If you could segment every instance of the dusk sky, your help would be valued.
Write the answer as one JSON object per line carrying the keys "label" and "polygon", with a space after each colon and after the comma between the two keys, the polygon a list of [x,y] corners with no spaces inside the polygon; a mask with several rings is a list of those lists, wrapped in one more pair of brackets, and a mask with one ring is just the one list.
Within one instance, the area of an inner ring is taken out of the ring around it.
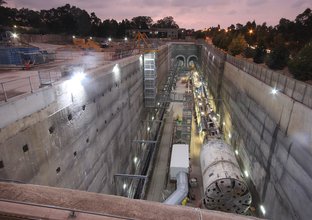
{"label": "dusk sky", "polygon": [[86,10],[90,13],[95,12],[98,17],[102,19],[112,18],[119,21],[125,18],[131,19],[133,17],[141,15],[151,16],[155,22],[156,21],[166,16],[173,16],[180,27],[199,29],[203,29],[220,24],[223,29],[232,24],[240,23],[245,24],[246,22],[255,20],[257,24],[261,24],[266,21],[268,25],[276,25],[282,17],[292,20],[300,13],[301,13],[307,8],[312,6],[312,0],[88,0],[9,0],[5,0],[8,4],[6,6],[20,8],[24,7],[37,10],[61,6],[67,3],[74,5]]}

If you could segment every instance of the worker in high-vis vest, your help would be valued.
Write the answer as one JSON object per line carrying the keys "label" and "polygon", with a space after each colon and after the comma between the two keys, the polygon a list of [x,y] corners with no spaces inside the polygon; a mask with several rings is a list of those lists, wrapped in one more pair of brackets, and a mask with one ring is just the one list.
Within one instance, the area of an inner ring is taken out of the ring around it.
{"label": "worker in high-vis vest", "polygon": [[181,204],[184,206],[186,206],[187,202],[188,204],[189,198],[187,197],[185,197],[182,202]]}

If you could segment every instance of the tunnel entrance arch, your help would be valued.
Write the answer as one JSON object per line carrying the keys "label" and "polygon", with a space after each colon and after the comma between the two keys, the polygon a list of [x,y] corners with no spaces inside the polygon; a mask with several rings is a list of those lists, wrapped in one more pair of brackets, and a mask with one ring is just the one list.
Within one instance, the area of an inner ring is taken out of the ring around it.
{"label": "tunnel entrance arch", "polygon": [[198,62],[198,57],[195,55],[190,55],[189,57],[188,55],[186,66],[187,64],[187,68],[188,67],[194,63],[194,62]]}
{"label": "tunnel entrance arch", "polygon": [[177,55],[175,59],[177,62],[181,62],[181,66],[186,67],[187,65],[186,61],[186,57],[182,55],[178,55],[178,57]]}

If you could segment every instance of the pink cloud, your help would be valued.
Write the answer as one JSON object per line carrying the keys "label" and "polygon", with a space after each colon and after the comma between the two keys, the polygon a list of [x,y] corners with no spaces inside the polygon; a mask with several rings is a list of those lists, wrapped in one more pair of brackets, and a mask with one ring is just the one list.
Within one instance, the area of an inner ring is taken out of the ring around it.
{"label": "pink cloud", "polygon": [[[71,0],[69,4],[74,5],[86,10],[90,13],[94,11],[101,19],[113,18],[120,21],[125,18],[131,19],[133,17],[141,15],[147,15],[152,17],[154,21],[166,16],[170,15],[174,17],[180,27],[202,29],[220,24],[223,27],[227,27],[231,24],[241,23],[244,24],[248,21],[254,20],[259,24],[266,22],[270,25],[276,25],[282,17],[292,20],[300,13],[310,6],[310,0],[231,0],[104,0],[95,0],[91,1],[79,0]],[[20,8],[24,7],[37,10],[44,9],[48,9],[66,4],[66,1],[58,0],[41,1],[35,0],[7,0],[8,6]]]}

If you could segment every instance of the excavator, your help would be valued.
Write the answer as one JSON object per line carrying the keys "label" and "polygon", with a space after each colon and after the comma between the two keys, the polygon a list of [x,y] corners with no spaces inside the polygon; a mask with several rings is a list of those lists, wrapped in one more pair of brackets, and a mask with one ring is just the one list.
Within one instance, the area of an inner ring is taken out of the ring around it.
{"label": "excavator", "polygon": [[98,52],[102,52],[103,51],[102,49],[106,47],[104,46],[99,43],[95,41],[91,38],[88,39],[80,38],[73,37],[73,41],[74,45],[82,49],[89,49],[94,50]]}

